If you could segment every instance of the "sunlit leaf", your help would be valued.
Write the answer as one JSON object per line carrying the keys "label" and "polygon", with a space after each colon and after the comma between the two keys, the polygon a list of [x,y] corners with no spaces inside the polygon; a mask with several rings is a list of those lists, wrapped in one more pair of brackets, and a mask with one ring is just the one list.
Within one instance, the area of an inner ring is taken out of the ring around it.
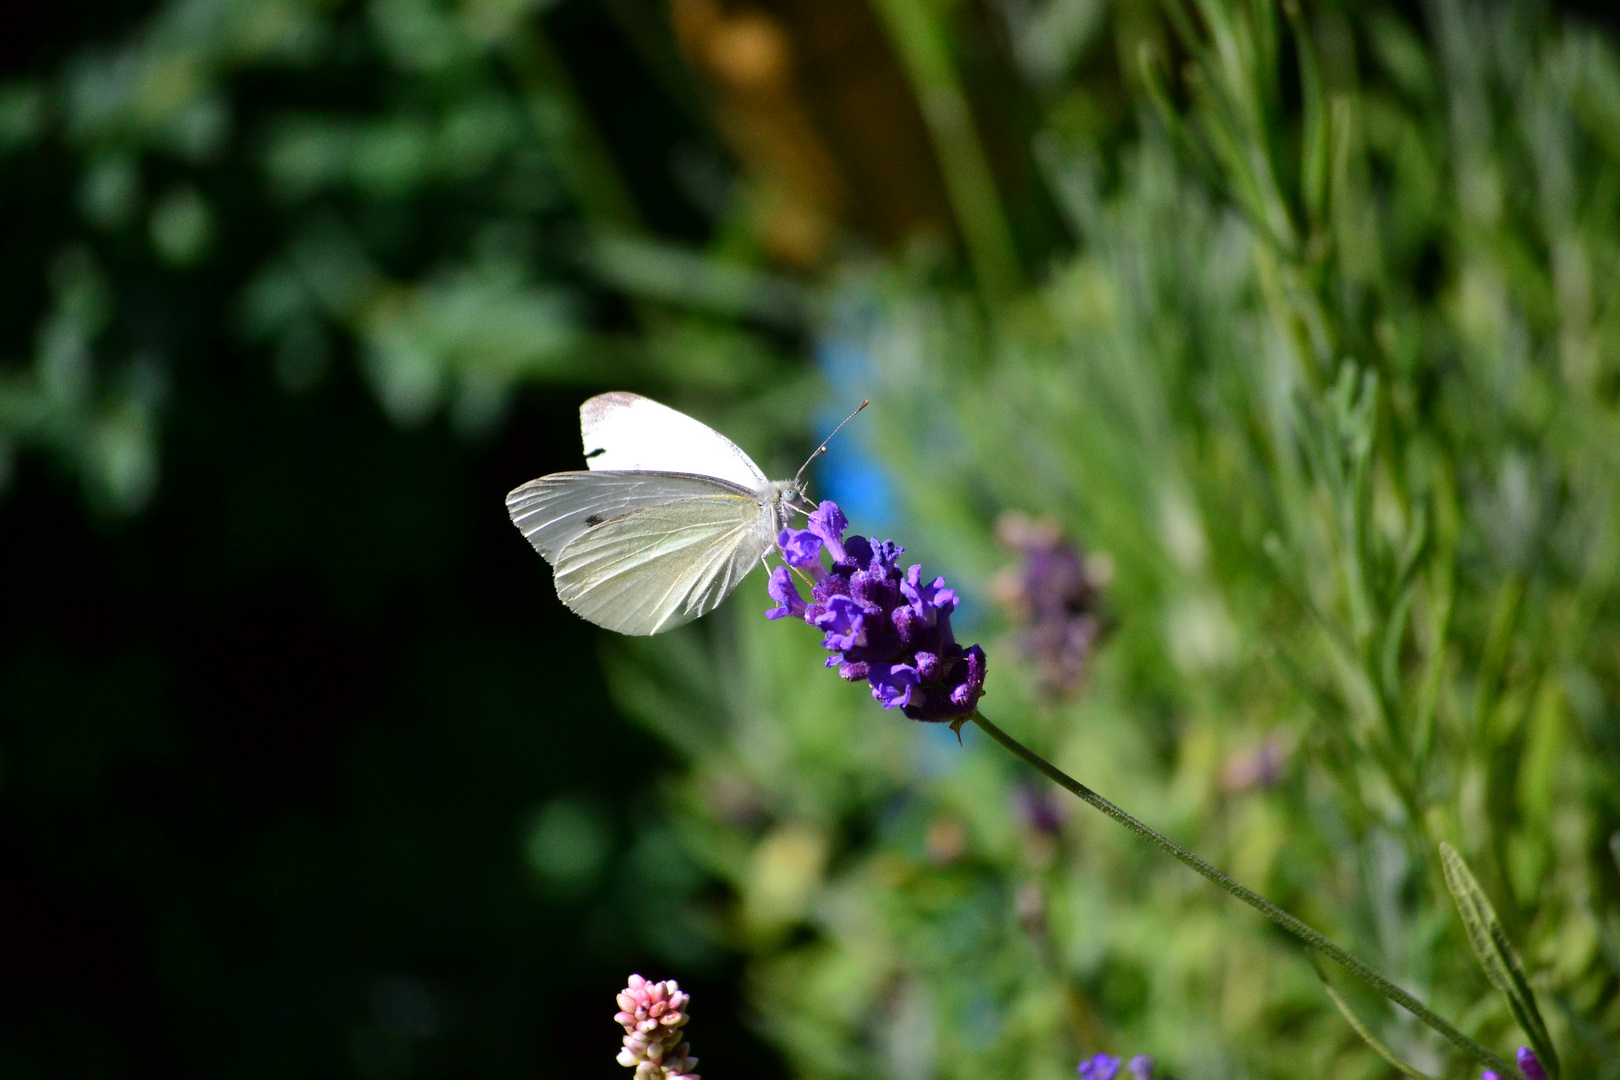
{"label": "sunlit leaf", "polygon": [[1473,948],[1488,978],[1506,997],[1510,1009],[1538,1057],[1554,1080],[1559,1076],[1559,1061],[1521,964],[1506,935],[1493,908],[1463,859],[1448,842],[1441,841],[1440,855],[1447,886],[1451,892]]}

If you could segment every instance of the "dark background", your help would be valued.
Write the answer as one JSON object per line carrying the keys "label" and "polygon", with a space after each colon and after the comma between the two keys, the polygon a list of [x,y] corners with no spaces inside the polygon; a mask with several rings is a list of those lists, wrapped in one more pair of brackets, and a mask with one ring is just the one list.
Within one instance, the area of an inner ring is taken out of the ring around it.
{"label": "dark background", "polygon": [[[657,900],[637,894],[617,867],[655,813],[662,749],[614,713],[598,666],[596,632],[555,603],[544,566],[507,522],[500,497],[526,478],[578,465],[577,402],[608,385],[525,391],[498,433],[469,441],[441,418],[410,431],[389,422],[345,355],[318,388],[294,397],[276,387],[266,360],[229,337],[215,315],[273,239],[246,211],[226,231],[239,246],[200,271],[152,277],[128,334],[173,341],[156,498],[127,518],[88,508],[75,479],[43,456],[23,455],[0,507],[0,1075],[7,1077],[619,1076],[611,996],[628,973],[674,974],[634,929]],[[649,226],[662,236],[701,241],[709,226],[665,170],[671,146],[695,137],[594,4],[567,0],[546,18],[619,159]],[[69,163],[37,160],[28,174],[8,176],[0,333],[9,347],[27,339],[49,223],[67,212]],[[522,855],[532,815],[559,794],[595,800],[612,824],[611,868],[584,894],[561,900],[537,884]],[[8,10],[0,51],[6,77],[52,72],[81,47],[123,35],[153,7],[148,3],[30,4]],[[781,1076],[781,1067],[745,1024],[734,961],[723,956],[678,972],[696,998],[704,1073],[727,1078]],[[598,296],[593,325],[611,329],[624,313]],[[1590,1],[1560,7],[1613,23],[1612,7]],[[251,112],[252,83],[238,89],[239,107]]]}
{"label": "dark background", "polygon": [[[557,605],[545,567],[505,518],[503,494],[526,478],[578,465],[577,402],[597,388],[525,392],[497,436],[468,441],[442,419],[405,431],[385,418],[346,355],[319,388],[294,397],[275,385],[267,358],[244,349],[214,317],[269,238],[239,219],[226,231],[242,245],[193,275],[152,276],[138,326],[120,331],[173,341],[156,498],[131,518],[87,508],[76,479],[42,455],[22,454],[0,506],[0,1076],[23,1077],[620,1076],[613,995],[629,972],[680,977],[696,997],[704,1068],[729,1077],[779,1075],[782,1069],[743,1023],[734,963],[722,956],[675,972],[638,941],[621,863],[655,801],[662,749],[614,713],[598,667],[596,631]],[[613,823],[609,870],[586,894],[558,900],[537,883],[522,854],[534,811],[559,794],[590,798]],[[5,77],[52,72],[78,49],[126,34],[153,5],[120,3],[26,5],[9,13],[0,45]],[[26,343],[45,235],[66,209],[69,164],[7,176],[6,280],[32,283],[0,305],[7,343]],[[588,8],[558,22],[577,42],[571,61],[621,60],[623,47]],[[671,235],[702,232],[688,206],[654,194],[641,209]],[[642,83],[603,82],[608,113],[628,114]],[[643,110],[653,144],[677,137],[667,108]],[[618,316],[606,302],[593,318],[610,327]]]}

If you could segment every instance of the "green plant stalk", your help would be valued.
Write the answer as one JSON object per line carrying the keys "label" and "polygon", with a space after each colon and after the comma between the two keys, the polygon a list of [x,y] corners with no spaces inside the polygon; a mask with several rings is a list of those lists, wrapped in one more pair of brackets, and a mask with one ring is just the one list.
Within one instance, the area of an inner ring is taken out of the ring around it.
{"label": "green plant stalk", "polygon": [[1407,992],[1314,929],[1161,834],[1057,768],[991,722],[977,710],[969,719],[999,744],[1086,803],[1153,844],[1248,905],[1302,941],[1309,948],[1334,961],[1392,1001],[1406,1009],[1475,1061],[1508,1077],[1521,1076],[1518,1070],[1462,1033]]}
{"label": "green plant stalk", "polygon": [[890,40],[910,81],[937,154],[947,194],[963,238],[971,266],[982,290],[992,300],[1005,300],[1017,291],[1022,277],[1018,254],[989,160],[978,135],[967,96],[952,58],[946,31],[933,7],[922,0],[879,0],[873,6],[884,23]]}

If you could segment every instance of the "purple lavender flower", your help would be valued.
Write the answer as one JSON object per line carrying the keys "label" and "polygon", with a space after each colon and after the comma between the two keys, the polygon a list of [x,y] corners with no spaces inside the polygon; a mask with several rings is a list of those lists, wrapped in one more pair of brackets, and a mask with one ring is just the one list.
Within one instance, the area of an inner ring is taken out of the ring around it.
{"label": "purple lavender flower", "polygon": [[[867,681],[874,697],[886,708],[898,708],[914,720],[959,724],[972,715],[983,692],[987,657],[978,645],[964,648],[954,640],[949,619],[959,600],[941,577],[925,583],[919,565],[902,572],[897,560],[904,549],[890,542],[843,536],[849,524],[837,504],[826,500],[809,517],[806,530],[784,529],[777,540],[785,564],[772,571],[767,593],[779,605],[765,614],[770,618],[796,617],[823,632],[823,644],[832,654],[826,663],[848,681]],[[794,579],[795,569],[808,580],[812,599],[805,602]],[[832,560],[830,570],[820,559],[824,548]]]}
{"label": "purple lavender flower", "polygon": [[[1548,1074],[1536,1054],[1529,1047],[1520,1047],[1517,1052],[1517,1064],[1527,1080],[1548,1080]],[[1486,1069],[1481,1075],[1481,1080],[1502,1080],[1494,1070]]]}
{"label": "purple lavender flower", "polygon": [[1121,1058],[1099,1053],[1092,1057],[1081,1061],[1077,1069],[1079,1080],[1114,1080],[1121,1063]]}
{"label": "purple lavender flower", "polygon": [[1064,537],[1060,528],[1052,522],[1036,522],[1018,514],[1006,514],[998,524],[998,534],[1004,545],[1018,554],[1019,563],[997,575],[992,591],[1020,628],[1020,648],[1035,664],[1041,690],[1057,697],[1075,691],[1083,680],[1089,657],[1105,628],[1097,610],[1100,591],[1111,573],[1106,558],[1086,555]]}
{"label": "purple lavender flower", "polygon": [[1291,746],[1283,738],[1274,735],[1268,738],[1259,746],[1232,756],[1223,764],[1220,775],[1220,784],[1223,790],[1233,793],[1272,786],[1282,778],[1283,770],[1291,753]]}
{"label": "purple lavender flower", "polygon": [[[1114,1080],[1120,1068],[1121,1058],[1099,1053],[1092,1057],[1081,1061],[1078,1067],[1079,1080]],[[1146,1055],[1136,1055],[1124,1066],[1134,1080],[1151,1080],[1154,1064],[1153,1058]]]}

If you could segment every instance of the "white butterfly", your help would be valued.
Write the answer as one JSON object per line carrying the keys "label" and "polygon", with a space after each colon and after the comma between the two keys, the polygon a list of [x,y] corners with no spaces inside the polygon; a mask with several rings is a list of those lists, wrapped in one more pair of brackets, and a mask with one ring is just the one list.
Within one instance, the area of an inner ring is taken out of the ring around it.
{"label": "white butterfly", "polygon": [[679,626],[714,609],[766,555],[793,513],[811,510],[799,481],[770,481],[740,447],[700,422],[647,398],[623,391],[591,397],[579,409],[588,470],[550,474],[516,488],[505,499],[512,521],[553,568],[557,595],[571,610],[595,624],[629,635],[650,635]]}

